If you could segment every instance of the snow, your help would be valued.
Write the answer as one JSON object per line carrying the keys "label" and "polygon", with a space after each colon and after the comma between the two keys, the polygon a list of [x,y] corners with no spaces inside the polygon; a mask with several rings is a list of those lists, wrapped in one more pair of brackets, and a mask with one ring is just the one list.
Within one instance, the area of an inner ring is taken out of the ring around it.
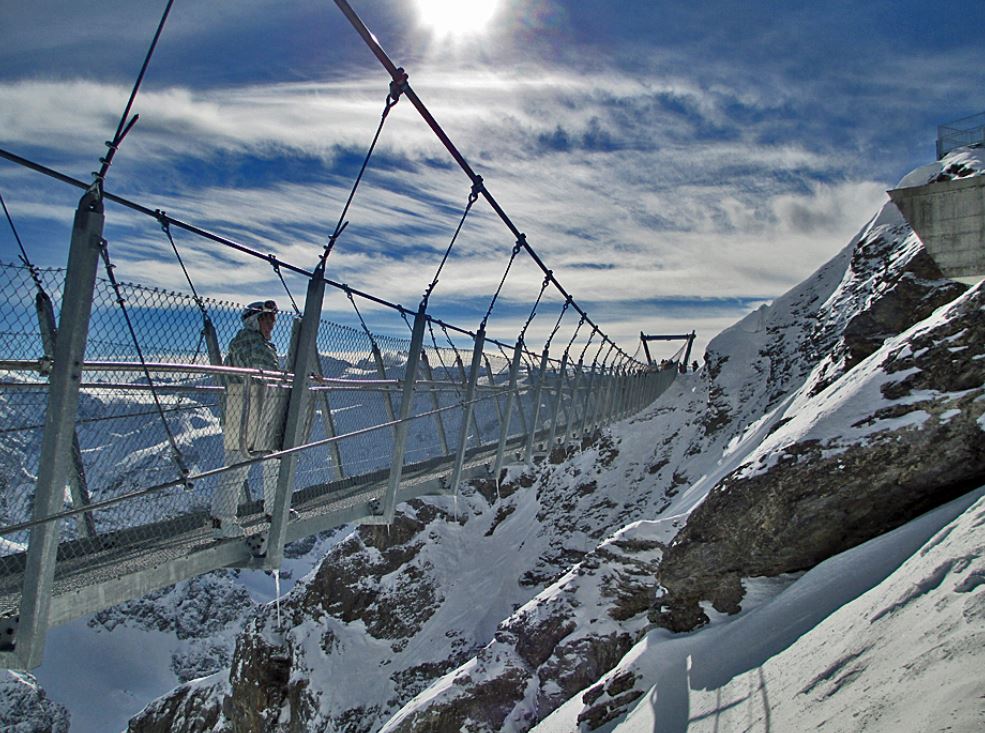
{"label": "snow", "polygon": [[[624,718],[598,729],[602,733],[765,730],[885,731],[922,730],[981,731],[985,723],[981,670],[985,667],[985,542],[979,530],[985,518],[985,486],[895,530],[823,562],[796,580],[746,581],[748,595],[738,616],[713,618],[711,626],[690,634],[674,635],[660,629],[647,635],[603,681],[630,669],[651,683],[644,696]],[[583,706],[577,695],[532,730],[538,733],[567,733],[578,730],[577,717]],[[776,584],[788,583],[778,594]]]}

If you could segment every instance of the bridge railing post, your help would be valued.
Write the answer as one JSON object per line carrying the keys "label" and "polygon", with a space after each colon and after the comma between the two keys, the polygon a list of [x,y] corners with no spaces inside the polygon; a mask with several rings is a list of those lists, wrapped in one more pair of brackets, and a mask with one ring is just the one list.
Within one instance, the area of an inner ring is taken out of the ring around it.
{"label": "bridge railing post", "polygon": [[[495,390],[496,384],[495,376],[490,362],[487,356],[483,354],[483,362],[485,366],[486,372],[490,387]],[[502,395],[496,390],[494,400],[498,419],[498,423],[501,427],[504,419],[502,400]]]}
{"label": "bridge railing post", "polygon": [[[296,341],[295,353],[292,367],[294,375],[289,396],[282,443],[282,449],[287,450],[301,445],[306,441],[309,425],[307,419],[310,398],[309,389],[310,375],[318,368],[317,339],[325,286],[323,260],[315,269],[308,283],[305,306]],[[280,459],[276,491],[268,539],[265,566],[271,569],[277,569],[282,561],[292,493],[295,481],[297,462],[297,453],[292,453]]]}
{"label": "bridge railing post", "polygon": [[[520,435],[525,437],[528,433],[528,421],[524,404],[524,397],[530,395],[530,390],[521,390],[518,386],[514,388],[516,412],[520,420]],[[520,360],[517,370],[517,386],[519,382],[520,369],[523,365],[523,357],[521,352]],[[532,377],[528,368],[528,380]]]}
{"label": "bridge railing post", "polygon": [[[35,304],[44,353],[53,364],[57,330],[53,306],[49,295],[39,288],[35,298]],[[73,506],[80,507],[91,503],[77,430],[73,426],[72,469],[69,473],[69,490]],[[95,523],[91,512],[86,512],[76,516],[80,535],[93,539],[96,535]]]}
{"label": "bridge railing post", "polygon": [[558,419],[563,398],[564,386],[566,379],[566,371],[569,356],[567,350],[563,355],[560,368],[558,373],[554,405],[552,413],[551,424],[547,445],[547,451],[549,455],[553,450],[558,424]]}
{"label": "bridge railing post", "polygon": [[[455,362],[459,372],[463,385],[467,385],[469,378],[466,374],[465,368],[460,356],[456,355],[456,360]],[[470,413],[473,426],[478,441],[481,445],[481,433],[474,410]]]}
{"label": "bridge railing post", "polygon": [[61,509],[66,483],[69,479],[75,436],[74,424],[78,409],[79,393],[97,269],[101,252],[104,219],[102,197],[96,189],[90,189],[81,198],[74,218],[57,340],[54,346],[54,362],[51,373],[32,519],[43,522],[31,528],[26,560],[18,628],[15,637],[15,653],[29,670],[42,662],[55,572],[60,525],[60,521],[42,521]]}
{"label": "bridge railing post", "polygon": [[[501,423],[501,427],[496,456],[494,464],[493,475],[498,485],[504,459],[505,449],[509,434],[513,410],[517,395],[518,370],[523,347],[523,341],[522,336],[516,343],[510,366],[508,392],[504,418]],[[519,409],[522,416],[522,403]]]}
{"label": "bridge railing post", "polygon": [[563,445],[569,437],[577,439],[576,433],[580,406],[579,393],[583,376],[583,362],[580,360],[574,368],[574,378],[571,390],[571,394],[568,403],[570,404],[564,406],[565,414],[565,418],[564,429],[560,431],[558,438],[558,443]]}
{"label": "bridge railing post", "polygon": [[549,349],[545,346],[541,358],[540,367],[538,373],[536,386],[534,390],[532,419],[528,429],[525,447],[525,462],[529,464],[533,461],[535,438],[539,428],[541,403],[549,356]]}
{"label": "bridge railing post", "polygon": [[609,367],[603,362],[599,367],[596,379],[595,395],[589,429],[593,432],[600,427],[603,421],[603,412],[609,384]]}
{"label": "bridge railing post", "polygon": [[[441,453],[444,457],[450,454],[442,413],[437,411],[441,408],[439,396],[439,391],[432,385],[430,389],[432,408],[436,411],[434,416],[435,424],[439,439]],[[422,349],[421,354],[421,364],[424,369],[425,377],[429,383],[434,383],[433,371],[428,360],[426,351]]]}
{"label": "bridge railing post", "polygon": [[[372,344],[372,355],[376,366],[377,372],[381,380],[385,380],[388,378],[381,352],[375,340]],[[393,404],[392,397],[388,389],[383,393],[384,403],[384,407],[389,421],[392,422],[396,419],[396,415]]]}
{"label": "bridge railing post", "polygon": [[616,419],[621,419],[625,416],[626,412],[627,399],[629,386],[629,372],[627,366],[623,365],[621,369],[618,381],[617,404]]}
{"label": "bridge railing post", "polygon": [[483,323],[476,334],[464,400],[461,427],[455,462],[451,480],[451,488],[457,495],[467,449],[469,430],[469,425],[474,415],[474,403],[477,383],[482,363],[485,334],[485,327]]}
{"label": "bridge railing post", "polygon": [[426,301],[422,301],[413,323],[410,348],[405,366],[400,409],[399,420],[395,428],[394,445],[387,488],[382,507],[382,520],[386,523],[392,522],[395,510],[397,493],[402,473],[409,424],[408,420],[413,407],[416,375],[422,351],[424,332],[426,321]]}
{"label": "bridge railing post", "polygon": [[591,412],[594,400],[594,392],[597,364],[593,362],[585,378],[585,394],[583,402],[583,407],[576,437],[580,440],[583,439],[590,425],[591,416]]}
{"label": "bridge railing post", "polygon": [[[333,437],[337,435],[331,409],[328,390],[318,392],[323,414],[323,426],[327,437]],[[286,363],[293,364],[296,360],[302,322],[303,318],[293,320],[289,353]],[[330,442],[329,447],[337,479],[345,478],[340,448],[338,442]],[[313,359],[312,374],[318,377],[324,377],[320,357]]]}
{"label": "bridge railing post", "polygon": [[618,419],[618,396],[619,392],[622,362],[613,365],[610,376],[610,386],[607,401],[605,419],[607,423],[612,423]]}

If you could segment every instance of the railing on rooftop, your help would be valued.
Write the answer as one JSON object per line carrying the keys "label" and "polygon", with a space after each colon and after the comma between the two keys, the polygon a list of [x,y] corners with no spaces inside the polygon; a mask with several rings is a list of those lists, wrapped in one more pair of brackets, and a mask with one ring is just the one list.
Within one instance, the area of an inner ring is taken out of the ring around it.
{"label": "railing on rooftop", "polygon": [[985,112],[977,114],[939,125],[937,135],[937,160],[941,159],[950,151],[959,147],[985,143]]}

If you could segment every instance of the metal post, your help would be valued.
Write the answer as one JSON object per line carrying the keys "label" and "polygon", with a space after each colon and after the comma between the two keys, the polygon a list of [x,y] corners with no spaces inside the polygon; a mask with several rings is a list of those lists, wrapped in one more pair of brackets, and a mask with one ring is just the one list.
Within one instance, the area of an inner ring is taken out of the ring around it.
{"label": "metal post", "polygon": [[60,525],[57,521],[43,521],[62,507],[66,482],[69,477],[79,393],[96,273],[101,251],[104,219],[102,199],[97,189],[90,189],[80,199],[73,226],[61,313],[50,384],[33,514],[33,520],[44,522],[32,528],[27,554],[15,651],[27,669],[38,667],[42,660],[54,577]]}
{"label": "metal post", "polygon": [[[444,456],[450,455],[448,446],[446,433],[441,412],[436,412],[434,416],[442,453]],[[421,355],[421,363],[425,371],[425,376],[429,383],[434,381],[433,372],[425,352],[422,348]],[[432,386],[430,389],[432,408],[437,411],[441,408],[439,397],[439,392]]]}
{"label": "metal post", "polygon": [[[495,377],[489,359],[484,354],[483,359],[485,365],[490,387],[495,389]],[[498,420],[501,427],[504,419],[503,408],[501,400],[501,395],[497,392],[495,395],[495,403]]]}
{"label": "metal post", "polygon": [[[481,325],[475,337],[475,341],[465,394],[459,440],[455,462],[450,485],[457,495],[458,485],[460,481],[464,463],[468,440],[468,426],[474,412],[474,402],[477,382],[482,361],[485,332],[485,326]],[[476,438],[480,439],[477,433]]]}
{"label": "metal post", "polygon": [[[53,364],[57,330],[51,298],[44,291],[39,289],[35,298],[36,309],[45,357]],[[78,434],[73,425],[72,468],[69,474],[69,489],[73,506],[78,507],[87,505],[91,503]],[[77,515],[78,528],[81,535],[94,539],[97,533],[91,511]]]}
{"label": "metal post", "polygon": [[648,340],[644,333],[641,330],[640,336],[647,360],[648,364],[653,364],[653,360],[649,350],[648,344]]}
{"label": "metal post", "polygon": [[[372,345],[372,353],[376,366],[378,374],[382,380],[386,380],[387,376],[384,364],[380,350],[378,346],[374,341]],[[391,422],[395,420],[395,413],[391,395],[388,389],[384,393],[384,404],[388,419]]]}
{"label": "metal post", "polygon": [[596,375],[597,363],[593,362],[589,373],[587,377],[585,386],[586,392],[582,417],[579,427],[579,437],[583,438],[590,428],[592,415],[595,399]]}
{"label": "metal post", "polygon": [[[510,367],[507,402],[505,412],[505,419],[501,421],[501,429],[494,467],[493,474],[498,486],[500,473],[502,468],[506,443],[508,438],[513,409],[517,394],[518,370],[523,347],[523,341],[521,337],[516,343]],[[522,404],[520,411],[522,416]]]}
{"label": "metal post", "polygon": [[542,353],[539,372],[536,387],[534,391],[534,401],[532,420],[528,430],[525,451],[525,462],[529,464],[533,459],[535,438],[539,428],[539,419],[543,387],[545,379],[547,366],[549,357],[549,350],[546,345]]}
{"label": "metal post", "polygon": [[607,408],[607,402],[611,385],[610,373],[612,367],[606,365],[608,353],[600,368],[599,377],[600,384],[595,405],[593,412],[593,430],[601,427],[606,421],[606,417],[605,412]]}
{"label": "metal post", "polygon": [[577,433],[580,413],[579,394],[582,384],[584,374],[583,365],[583,361],[580,359],[575,368],[575,375],[571,393],[570,406],[570,412],[566,411],[566,420],[564,425],[564,429],[559,437],[559,443],[564,444],[567,438],[578,439]]}
{"label": "metal post", "polygon": [[399,422],[396,427],[392,460],[387,489],[383,505],[383,520],[387,523],[392,522],[396,503],[396,497],[401,477],[406,444],[406,438],[409,425],[408,419],[412,410],[414,398],[414,386],[418,364],[422,350],[424,331],[426,320],[426,302],[422,301],[413,325],[410,350],[406,364],[402,393]]}
{"label": "metal post", "polygon": [[205,341],[210,362],[213,366],[221,366],[223,362],[222,355],[216,331],[211,319],[206,316],[203,320],[203,329],[202,333]]}
{"label": "metal post", "polygon": [[609,367],[609,371],[606,377],[606,387],[602,401],[600,405],[601,413],[599,420],[602,423],[607,424],[611,422],[616,371],[616,364],[614,363]]}
{"label": "metal post", "polygon": [[696,331],[692,331],[688,338],[687,348],[684,357],[684,363],[685,367],[688,365],[690,358],[692,348],[694,341],[696,337]]}
{"label": "metal post", "polygon": [[[337,433],[331,411],[328,391],[319,391],[323,414],[323,426],[327,437],[334,437]],[[301,320],[295,318],[292,322],[292,331],[287,363],[293,365],[296,361],[300,339],[303,320],[303,315]],[[343,464],[338,441],[329,443],[329,447],[335,467],[335,471],[338,479],[344,478]],[[319,377],[324,377],[320,358],[317,354],[317,343],[311,369],[311,373]],[[311,427],[309,423],[306,429]],[[318,317],[320,322],[320,312]]]}
{"label": "metal post", "polygon": [[613,362],[608,377],[608,387],[605,399],[603,417],[603,421],[608,424],[614,421],[616,389],[618,382],[618,365]]}
{"label": "metal post", "polygon": [[[466,375],[462,361],[460,357],[456,355],[456,365],[459,371],[459,375],[462,381],[463,385],[467,385],[468,379]],[[473,410],[471,413],[471,417],[477,440],[481,445],[481,432]]]}
{"label": "metal post", "polygon": [[[308,386],[310,374],[315,370],[317,361],[317,339],[325,286],[323,260],[314,270],[308,284],[305,306],[296,342],[295,356],[292,366],[294,375],[289,398],[282,445],[282,449],[287,450],[303,444],[307,438],[307,417],[310,398]],[[297,453],[291,453],[280,460],[276,493],[268,539],[265,566],[271,569],[278,569],[283,559],[284,545],[297,464]]]}
{"label": "metal post", "polygon": [[[527,419],[523,402],[523,397],[529,390],[524,391],[519,388],[519,366],[517,372],[517,386],[515,390],[516,394],[516,410],[520,420],[520,435],[526,436],[528,433]],[[528,371],[528,382],[530,377],[529,369]],[[521,364],[523,359],[521,354]]]}
{"label": "metal post", "polygon": [[[329,391],[324,390],[320,392],[322,405],[323,425],[327,437],[335,437],[337,433],[331,410],[329,395]],[[343,462],[338,441],[334,441],[328,444],[335,465],[337,478],[341,479],[345,477]],[[317,357],[314,370],[317,376],[324,377],[320,359]]]}
{"label": "metal post", "polygon": [[624,364],[620,369],[617,384],[616,402],[615,419],[618,420],[624,417],[626,408],[626,398],[628,386],[628,378],[626,366]]}
{"label": "metal post", "polygon": [[559,413],[563,397],[564,385],[566,378],[566,369],[568,361],[568,352],[565,351],[558,374],[555,401],[552,414],[551,425],[547,445],[547,449],[548,455],[553,450],[557,427]]}

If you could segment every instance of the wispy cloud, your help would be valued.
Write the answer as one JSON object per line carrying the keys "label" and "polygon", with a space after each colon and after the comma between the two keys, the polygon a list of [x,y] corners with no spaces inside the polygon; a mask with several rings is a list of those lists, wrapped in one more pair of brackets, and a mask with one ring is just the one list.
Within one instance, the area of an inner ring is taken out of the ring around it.
{"label": "wispy cloud", "polygon": [[[808,8],[778,26],[754,22],[766,11],[755,4],[723,27],[705,25],[716,9],[635,7],[637,30],[607,3],[598,35],[578,26],[589,5],[566,8],[545,2],[519,2],[517,14],[502,21],[515,35],[467,49],[410,48],[411,83],[496,198],[562,283],[613,335],[635,341],[640,330],[722,327],[748,307],[786,291],[839,250],[878,208],[901,165],[886,149],[922,155],[913,144],[897,142],[928,121],[917,118],[967,88],[979,65],[968,48],[892,52],[884,37],[841,57],[836,22]],[[235,21],[205,7],[180,15],[136,104],[141,117],[110,171],[108,189],[309,269],[335,225],[383,109],[387,80],[367,53],[317,77],[306,58],[323,52],[309,46],[301,21],[323,22],[327,12],[315,3],[299,5],[290,18],[270,19],[271,2],[246,2]],[[346,219],[350,223],[330,261],[331,277],[413,306],[430,280],[462,212],[471,185],[405,99],[390,113],[373,160]],[[51,73],[48,60],[34,73],[0,75],[0,144],[80,177],[94,168],[131,89],[121,62],[112,75]],[[512,235],[480,200],[462,231],[433,297],[436,311],[476,321],[499,282],[514,244]],[[205,294],[240,300],[281,288],[271,266],[177,232],[179,244]],[[107,231],[122,268],[164,287],[183,288],[183,277],[156,222],[111,206]],[[72,210],[29,175],[3,164],[0,177],[6,199],[31,232],[50,226],[63,234]],[[523,325],[523,305],[537,294],[543,275],[521,252],[502,291],[496,327]],[[236,39],[253,39],[267,25],[287,68],[257,76],[262,59],[247,58]],[[17,39],[34,53],[75,48],[68,27],[54,26],[48,36],[27,31]],[[663,12],[680,32],[656,45],[644,27]],[[366,3],[366,12],[384,20],[408,11],[383,3]],[[335,18],[339,49],[348,53],[359,40]],[[791,31],[810,19],[827,48]],[[144,31],[120,28],[120,42],[136,50]],[[63,261],[64,245],[44,242],[42,260]],[[289,285],[303,297],[303,282],[289,274]],[[618,31],[619,43],[607,48],[601,41]],[[225,68],[213,63],[219,53],[229,54]],[[522,54],[523,38],[536,47]]]}

